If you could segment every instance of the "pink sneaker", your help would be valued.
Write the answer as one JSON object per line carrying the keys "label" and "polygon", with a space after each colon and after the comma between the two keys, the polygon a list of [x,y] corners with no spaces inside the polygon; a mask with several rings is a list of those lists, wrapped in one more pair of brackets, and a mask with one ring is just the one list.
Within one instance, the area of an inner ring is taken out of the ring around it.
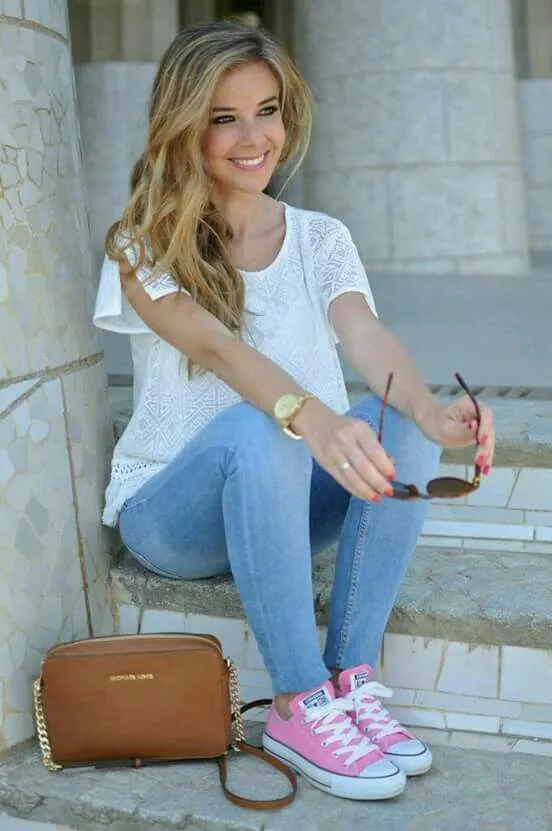
{"label": "pink sneaker", "polygon": [[346,711],[350,702],[337,698],[332,684],[328,681],[319,687],[296,696],[290,702],[292,717],[287,720],[281,718],[273,704],[270,709],[263,737],[263,747],[268,752],[293,768],[317,788],[340,797],[359,800],[372,800],[385,799],[397,796],[404,790],[406,779],[404,772],[388,759],[369,739],[362,735]]}
{"label": "pink sneaker", "polygon": [[390,714],[382,705],[378,697],[390,698],[393,692],[381,684],[369,680],[373,669],[368,665],[361,666],[341,672],[338,678],[338,696],[342,702],[346,702],[348,711],[360,730],[370,741],[377,745],[384,755],[402,769],[407,776],[419,775],[428,771],[432,764],[432,755],[429,749],[396,720],[392,718]]}

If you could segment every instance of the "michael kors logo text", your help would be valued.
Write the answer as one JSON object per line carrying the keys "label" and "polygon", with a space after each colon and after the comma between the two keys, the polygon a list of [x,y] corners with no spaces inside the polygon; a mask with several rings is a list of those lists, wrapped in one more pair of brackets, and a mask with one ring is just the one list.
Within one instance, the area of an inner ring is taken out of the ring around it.
{"label": "michael kors logo text", "polygon": [[129,674],[111,675],[109,680],[113,682],[118,681],[140,681],[153,680],[155,676],[153,673],[141,673],[137,674]]}

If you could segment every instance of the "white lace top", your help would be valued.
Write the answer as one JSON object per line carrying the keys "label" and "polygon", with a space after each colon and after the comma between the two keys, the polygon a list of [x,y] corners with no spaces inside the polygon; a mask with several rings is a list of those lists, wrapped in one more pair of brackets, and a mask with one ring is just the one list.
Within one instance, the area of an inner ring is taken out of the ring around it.
{"label": "white lace top", "polygon": [[[244,340],[284,369],[305,389],[314,393],[337,413],[348,409],[348,400],[336,346],[337,339],[328,319],[328,307],[338,295],[352,291],[362,293],[375,314],[373,297],[365,271],[349,232],[341,222],[321,213],[303,210],[284,205],[286,225],[284,242],[274,262],[262,271],[242,272],[246,289]],[[241,400],[240,396],[212,373],[206,373],[188,380],[186,361],[178,351],[153,333],[128,303],[121,289],[117,264],[106,257],[102,269],[93,322],[99,327],[130,335],[134,372],[133,414],[114,451],[103,519],[106,525],[115,525],[121,507],[147,479],[160,470],[204,427],[221,411]],[[167,274],[148,281],[149,271],[140,268],[137,275],[151,298],[156,299],[179,290],[177,283]]]}

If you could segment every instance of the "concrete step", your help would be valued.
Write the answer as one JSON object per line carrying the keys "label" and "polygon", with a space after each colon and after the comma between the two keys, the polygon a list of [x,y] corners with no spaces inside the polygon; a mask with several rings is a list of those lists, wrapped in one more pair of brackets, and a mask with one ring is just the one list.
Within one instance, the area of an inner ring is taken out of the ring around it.
{"label": "concrete step", "polygon": [[[12,752],[0,765],[0,810],[23,819],[25,824],[6,827],[6,831],[34,829],[34,821],[50,823],[44,830],[53,831],[53,825],[63,824],[63,830],[90,831],[108,827],[112,831],[160,831],[172,828],[193,831],[231,829],[238,831],[354,831],[368,828],[372,831],[550,831],[552,827],[552,759],[437,747],[433,771],[417,780],[410,780],[404,793],[394,800],[378,803],[353,802],[328,796],[300,779],[298,798],[290,807],[277,812],[243,810],[226,801],[221,791],[215,762],[206,762],[144,768],[140,771],[79,769],[51,774],[44,769],[34,748]],[[284,786],[278,774],[256,760],[232,755],[229,760],[230,786],[252,799],[281,796]],[[248,724],[248,739],[258,742],[261,727]]]}
{"label": "concrete step", "polygon": [[[400,592],[388,626],[388,632],[427,638],[441,638],[475,644],[500,645],[552,649],[552,556],[502,551],[464,551],[453,548],[419,547],[416,552]],[[142,614],[147,610],[168,610],[185,614],[207,615],[219,618],[243,618],[243,609],[233,580],[229,577],[190,581],[180,581],[167,579],[145,572],[123,548],[111,572],[113,597],[116,606],[136,606]],[[320,626],[327,624],[336,551],[331,550],[313,560],[313,591],[317,620]]]}
{"label": "concrete step", "polygon": [[[375,675],[394,691],[390,709],[394,715],[433,743],[506,752],[538,753],[552,757],[552,558],[547,555],[485,551],[469,551],[419,547],[400,592],[388,626]],[[233,658],[239,670],[243,701],[271,695],[271,684],[252,631],[248,625],[233,581],[227,578],[181,582],[158,577],[136,565],[124,551],[110,573],[115,622],[120,633],[146,633],[163,631],[210,632],[220,638],[225,653]],[[322,645],[325,637],[335,553],[330,551],[314,560],[313,598]]]}
{"label": "concrete step", "polygon": [[[400,592],[387,629],[375,675],[394,691],[389,710],[401,721],[416,730],[428,743],[509,753],[538,753],[552,758],[552,558],[548,555],[419,547]],[[231,656],[238,667],[243,701],[271,695],[271,685],[253,633],[248,625],[233,581],[229,578],[192,581],[168,580],[144,571],[123,551],[110,576],[116,625],[121,633],[172,631],[213,633],[221,640],[225,654]],[[314,560],[313,598],[322,645],[325,638],[335,554],[330,551]]]}

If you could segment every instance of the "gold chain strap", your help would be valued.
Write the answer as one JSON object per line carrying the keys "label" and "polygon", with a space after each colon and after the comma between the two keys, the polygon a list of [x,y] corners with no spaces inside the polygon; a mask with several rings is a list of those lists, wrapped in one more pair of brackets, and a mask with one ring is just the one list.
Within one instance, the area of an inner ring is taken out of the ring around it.
{"label": "gold chain strap", "polygon": [[42,760],[44,765],[49,771],[54,772],[62,769],[62,766],[56,763],[53,758],[48,732],[44,711],[42,691],[42,679],[38,678],[33,685],[35,718],[38,738],[42,754]]}
{"label": "gold chain strap", "polygon": [[240,708],[240,688],[237,668],[234,663],[230,658],[226,658],[226,662],[229,670],[229,685],[231,704],[232,718],[235,725],[235,738],[232,747],[235,751],[240,751],[240,744],[245,742],[245,733],[242,715]]}

